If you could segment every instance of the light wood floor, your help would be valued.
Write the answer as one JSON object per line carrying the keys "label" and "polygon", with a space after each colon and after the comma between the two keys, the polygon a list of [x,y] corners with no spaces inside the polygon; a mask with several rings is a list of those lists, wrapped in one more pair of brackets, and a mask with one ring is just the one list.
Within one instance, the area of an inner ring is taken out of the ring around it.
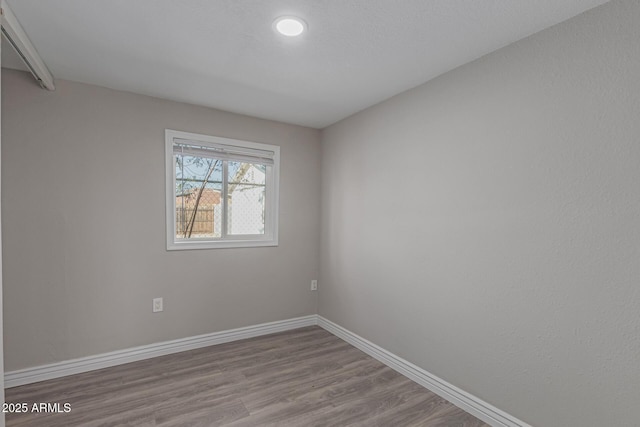
{"label": "light wood floor", "polygon": [[53,380],[7,389],[5,402],[47,403],[71,403],[71,413],[47,413],[7,414],[7,426],[87,427],[98,426],[216,426],[235,427],[258,426],[369,426],[390,427],[413,426],[444,426],[487,427],[487,425],[322,329],[315,326],[161,357]]}

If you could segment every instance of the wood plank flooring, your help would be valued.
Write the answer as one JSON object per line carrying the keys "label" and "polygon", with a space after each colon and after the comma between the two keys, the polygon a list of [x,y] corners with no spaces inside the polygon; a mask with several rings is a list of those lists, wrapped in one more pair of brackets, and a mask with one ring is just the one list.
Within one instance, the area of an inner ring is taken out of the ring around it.
{"label": "wood plank flooring", "polygon": [[213,426],[238,427],[261,426],[372,426],[387,427],[416,426],[440,427],[447,426],[472,427],[488,427],[484,423],[389,368],[321,328],[315,326],[204,348],[57,379],[6,389],[6,402],[28,404],[30,409],[33,403],[70,403],[71,411],[67,413],[44,413],[6,414],[7,426],[51,427],[146,426],[162,427]]}

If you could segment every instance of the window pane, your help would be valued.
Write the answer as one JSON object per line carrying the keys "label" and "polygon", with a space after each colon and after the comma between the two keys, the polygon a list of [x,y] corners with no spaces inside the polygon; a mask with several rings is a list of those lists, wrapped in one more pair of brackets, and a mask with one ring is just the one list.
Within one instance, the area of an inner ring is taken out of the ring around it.
{"label": "window pane", "polygon": [[180,239],[221,237],[222,209],[221,204],[222,182],[222,160],[186,155],[175,155],[176,191],[176,238]]}
{"label": "window pane", "polygon": [[227,231],[229,235],[257,235],[265,233],[265,208],[266,186],[266,165],[228,161],[227,213]]}

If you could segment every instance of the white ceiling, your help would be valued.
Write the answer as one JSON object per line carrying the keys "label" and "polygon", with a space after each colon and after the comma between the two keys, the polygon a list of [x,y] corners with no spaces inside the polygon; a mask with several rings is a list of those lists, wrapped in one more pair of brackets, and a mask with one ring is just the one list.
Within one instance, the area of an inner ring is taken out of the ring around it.
{"label": "white ceiling", "polygon": [[[269,119],[321,128],[490,52],[606,2],[602,0],[133,0],[7,0],[10,6],[55,77],[212,107]],[[272,31],[272,21],[280,15],[296,15],[308,22],[308,32],[296,39],[285,38]]]}

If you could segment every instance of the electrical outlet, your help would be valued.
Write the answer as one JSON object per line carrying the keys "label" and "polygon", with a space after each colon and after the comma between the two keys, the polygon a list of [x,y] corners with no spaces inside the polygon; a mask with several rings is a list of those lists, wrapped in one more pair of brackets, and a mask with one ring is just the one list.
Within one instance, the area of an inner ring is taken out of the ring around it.
{"label": "electrical outlet", "polygon": [[317,291],[317,280],[313,280],[311,281],[311,285],[310,289],[313,291]]}
{"label": "electrical outlet", "polygon": [[154,298],[153,301],[153,312],[162,312],[163,310],[163,298],[159,297],[161,298]]}

